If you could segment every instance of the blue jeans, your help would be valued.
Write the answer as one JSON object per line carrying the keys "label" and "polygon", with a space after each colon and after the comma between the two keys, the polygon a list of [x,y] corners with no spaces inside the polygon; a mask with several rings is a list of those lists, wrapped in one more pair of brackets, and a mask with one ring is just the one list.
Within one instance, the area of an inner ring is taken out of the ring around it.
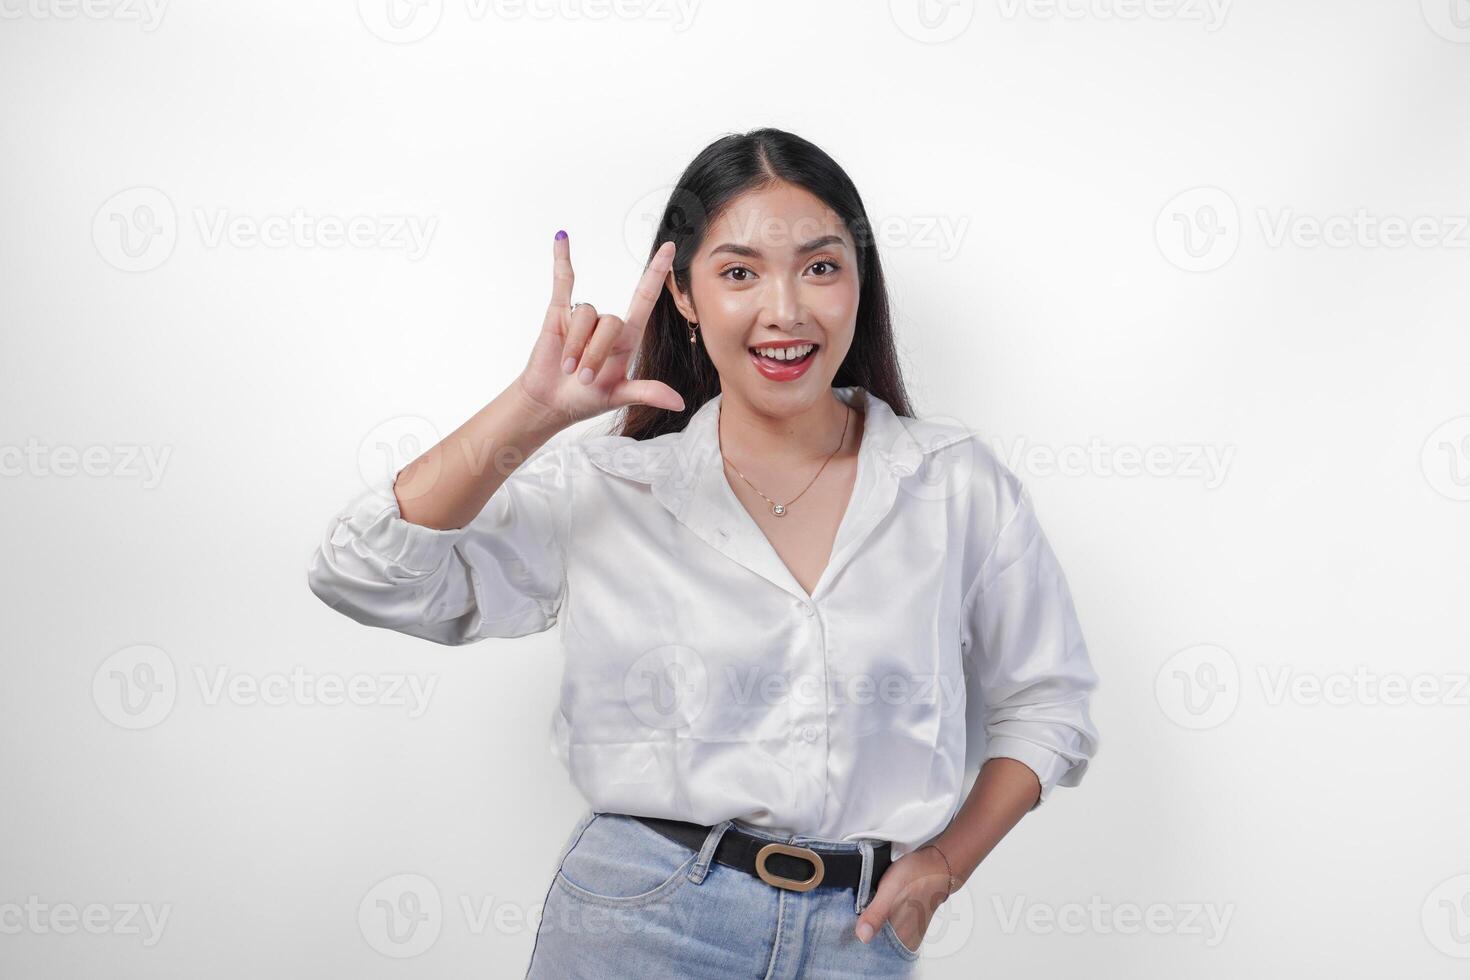
{"label": "blue jeans", "polygon": [[753,875],[712,861],[714,850],[731,820],[714,826],[697,853],[625,814],[588,812],[580,819],[562,849],[557,870],[547,894],[526,980],[575,978],[657,980],[750,977],[768,980],[913,976],[919,953],[903,947],[889,922],[865,945],[854,935],[857,917],[870,899],[871,841],[831,842],[808,837],[772,834],[742,823],[740,829],[769,840],[808,846],[819,851],[863,852],[865,869],[859,888],[818,888],[802,892],[775,887]]}

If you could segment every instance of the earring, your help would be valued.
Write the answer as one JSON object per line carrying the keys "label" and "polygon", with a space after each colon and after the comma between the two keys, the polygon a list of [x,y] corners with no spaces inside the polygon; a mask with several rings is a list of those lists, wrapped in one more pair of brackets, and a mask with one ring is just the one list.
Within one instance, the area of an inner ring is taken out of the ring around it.
{"label": "earring", "polygon": [[689,323],[690,335],[690,341],[691,345],[697,344],[696,330],[699,324],[696,322]]}

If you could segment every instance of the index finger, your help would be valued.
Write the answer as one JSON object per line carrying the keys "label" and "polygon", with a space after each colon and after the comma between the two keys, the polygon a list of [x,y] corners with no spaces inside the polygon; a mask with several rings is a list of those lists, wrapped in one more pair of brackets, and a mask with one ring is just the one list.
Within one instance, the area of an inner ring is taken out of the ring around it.
{"label": "index finger", "polygon": [[625,323],[637,334],[641,334],[645,327],[649,316],[664,286],[665,278],[672,267],[676,248],[673,241],[669,240],[662,244],[647,267],[636,288],[625,318]]}
{"label": "index finger", "polygon": [[559,231],[554,240],[554,270],[551,306],[565,308],[570,306],[574,279],[574,275],[569,252],[569,239],[564,231]]}

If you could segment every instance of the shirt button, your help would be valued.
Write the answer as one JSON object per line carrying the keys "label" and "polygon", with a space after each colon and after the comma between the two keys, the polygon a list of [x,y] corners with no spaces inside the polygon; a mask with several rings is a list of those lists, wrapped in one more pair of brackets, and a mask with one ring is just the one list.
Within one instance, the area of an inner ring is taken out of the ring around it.
{"label": "shirt button", "polygon": [[804,739],[808,742],[815,742],[820,734],[815,726],[809,725],[803,728],[801,734]]}
{"label": "shirt button", "polygon": [[801,600],[797,600],[796,603],[797,608],[802,611],[805,616],[809,617],[813,615],[814,611],[810,603]]}

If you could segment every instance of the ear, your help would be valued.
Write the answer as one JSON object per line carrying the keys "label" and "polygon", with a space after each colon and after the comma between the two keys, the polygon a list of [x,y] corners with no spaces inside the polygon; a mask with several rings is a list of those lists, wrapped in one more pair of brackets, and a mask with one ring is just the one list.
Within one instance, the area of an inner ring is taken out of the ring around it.
{"label": "ear", "polygon": [[677,309],[684,318],[691,322],[698,322],[698,315],[689,299],[681,292],[675,280],[674,272],[670,271],[666,277],[666,287],[673,298]]}

